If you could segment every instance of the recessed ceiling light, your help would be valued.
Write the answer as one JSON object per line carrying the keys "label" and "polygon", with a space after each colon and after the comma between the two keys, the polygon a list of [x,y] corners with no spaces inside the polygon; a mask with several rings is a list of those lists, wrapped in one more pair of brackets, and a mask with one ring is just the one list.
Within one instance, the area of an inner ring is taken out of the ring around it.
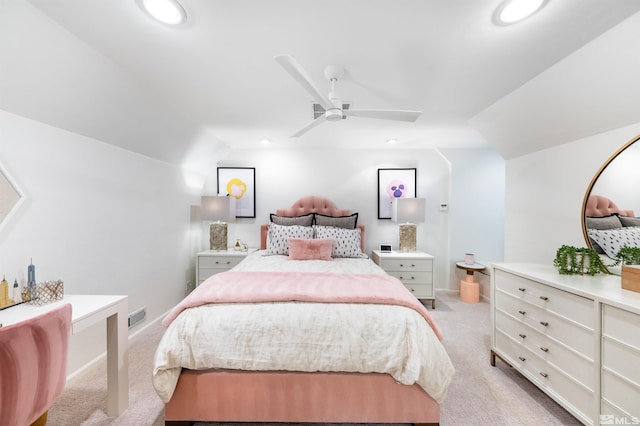
{"label": "recessed ceiling light", "polygon": [[267,145],[270,144],[270,140],[268,139],[262,139],[261,142],[263,145]]}
{"label": "recessed ceiling light", "polygon": [[539,10],[540,10],[547,0],[506,0],[497,8],[495,18],[499,24],[511,24],[522,20],[532,15]]}
{"label": "recessed ceiling light", "polygon": [[186,22],[187,17],[184,8],[179,4],[177,0],[138,0],[143,9],[152,17],[162,23],[173,26],[180,25]]}
{"label": "recessed ceiling light", "polygon": [[389,144],[393,144],[397,143],[397,140],[395,139],[388,139],[386,142]]}

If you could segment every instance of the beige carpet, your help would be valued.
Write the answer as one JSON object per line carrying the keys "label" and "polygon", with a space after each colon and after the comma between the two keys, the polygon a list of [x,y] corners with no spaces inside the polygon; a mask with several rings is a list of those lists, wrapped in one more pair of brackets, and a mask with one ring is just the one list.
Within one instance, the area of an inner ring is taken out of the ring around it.
{"label": "beige carpet", "polygon": [[[457,295],[438,294],[435,311],[428,308],[445,333],[445,345],[456,368],[456,377],[441,408],[441,426],[454,425],[580,425],[578,421],[517,373],[499,360],[495,368],[489,365],[490,329],[490,313],[488,303],[469,304],[460,301]],[[148,426],[165,424],[163,406],[153,389],[150,379],[154,352],[163,330],[160,324],[156,324],[135,337],[129,350],[130,406],[120,417],[107,417],[106,412],[106,363],[101,364],[68,383],[63,395],[49,412],[48,426],[103,425]]]}

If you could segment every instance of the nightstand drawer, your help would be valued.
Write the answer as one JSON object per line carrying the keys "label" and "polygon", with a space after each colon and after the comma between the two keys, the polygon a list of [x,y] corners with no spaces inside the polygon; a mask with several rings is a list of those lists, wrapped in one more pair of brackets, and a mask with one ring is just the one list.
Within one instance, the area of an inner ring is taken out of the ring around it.
{"label": "nightstand drawer", "polygon": [[196,259],[196,286],[200,285],[205,280],[211,276],[231,269],[240,263],[248,255],[256,251],[255,249],[249,249],[245,252],[232,250],[224,251],[205,251],[197,254]]}
{"label": "nightstand drawer", "polygon": [[433,263],[431,259],[384,259],[384,257],[381,261],[381,267],[387,271],[432,271],[433,267]]}
{"label": "nightstand drawer", "polygon": [[419,299],[424,298],[430,298],[434,296],[433,287],[431,284],[414,284],[404,283],[405,287],[410,291],[411,291],[414,296]]}
{"label": "nightstand drawer", "polygon": [[200,269],[229,269],[238,264],[244,259],[244,256],[226,256],[222,255],[220,256],[203,256],[199,257],[199,265],[198,265]]}
{"label": "nightstand drawer", "polygon": [[404,271],[388,270],[387,273],[401,280],[405,285],[414,283],[415,284],[432,284],[433,274],[429,271]]}

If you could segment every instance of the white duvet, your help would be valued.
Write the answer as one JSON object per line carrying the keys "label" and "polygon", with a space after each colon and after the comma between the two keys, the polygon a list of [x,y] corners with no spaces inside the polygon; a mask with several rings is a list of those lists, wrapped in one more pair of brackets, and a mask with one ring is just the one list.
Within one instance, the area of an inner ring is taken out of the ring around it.
{"label": "white duvet", "polygon": [[[316,303],[285,302],[281,303],[249,303],[213,304],[187,309],[178,316],[167,329],[156,351],[153,374],[153,385],[163,401],[168,402],[172,395],[182,368],[193,369],[283,370],[309,372],[373,372],[389,374],[402,384],[418,384],[438,402],[443,400],[455,370],[444,348],[424,318],[412,309],[400,306],[365,304]],[[367,273],[385,273],[369,259],[336,259],[332,261],[289,261],[286,256],[264,256],[261,251],[250,255],[233,269],[240,271],[297,271]]]}

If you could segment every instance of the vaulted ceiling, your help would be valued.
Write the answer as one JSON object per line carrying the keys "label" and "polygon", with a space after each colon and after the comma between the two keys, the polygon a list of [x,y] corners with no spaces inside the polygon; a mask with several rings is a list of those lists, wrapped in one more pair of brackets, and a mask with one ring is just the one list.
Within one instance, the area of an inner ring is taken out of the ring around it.
{"label": "vaulted ceiling", "polygon": [[[541,88],[563,89],[563,80],[546,83],[544,75],[564,63],[569,56],[640,10],[638,0],[548,0],[546,6],[526,21],[507,26],[496,25],[492,15],[503,0],[180,0],[188,15],[188,23],[175,29],[161,24],[144,14],[135,0],[3,0],[1,7],[13,13],[0,18],[5,27],[0,35],[13,35],[13,41],[0,41],[3,56],[15,61],[9,72],[0,70],[5,100],[0,99],[0,108],[30,116],[60,127],[174,163],[184,163],[187,150],[205,155],[213,147],[229,149],[261,148],[260,140],[271,139],[271,145],[289,148],[337,148],[370,149],[494,147],[507,158],[584,136],[586,116],[571,119],[561,135],[541,134],[514,144],[512,140],[542,117],[568,113],[567,96],[554,96]],[[298,139],[290,136],[312,120],[312,97],[273,60],[274,55],[286,53],[294,56],[318,85],[329,93],[330,87],[323,73],[325,66],[338,63],[347,70],[335,89],[354,108],[422,110],[417,122],[398,122],[354,117],[320,125]],[[45,19],[81,43],[82,49],[66,50],[45,34],[33,34],[33,28],[43,27]],[[35,82],[32,66],[48,67],[45,82],[51,87],[44,89]],[[579,75],[567,74],[565,82],[570,86]],[[387,139],[398,139],[393,148],[385,144]],[[574,96],[573,102],[584,105],[584,100]],[[586,132],[599,132],[602,128],[587,128]],[[31,52],[15,53],[20,47]],[[94,58],[93,64],[87,64],[86,57]]]}

